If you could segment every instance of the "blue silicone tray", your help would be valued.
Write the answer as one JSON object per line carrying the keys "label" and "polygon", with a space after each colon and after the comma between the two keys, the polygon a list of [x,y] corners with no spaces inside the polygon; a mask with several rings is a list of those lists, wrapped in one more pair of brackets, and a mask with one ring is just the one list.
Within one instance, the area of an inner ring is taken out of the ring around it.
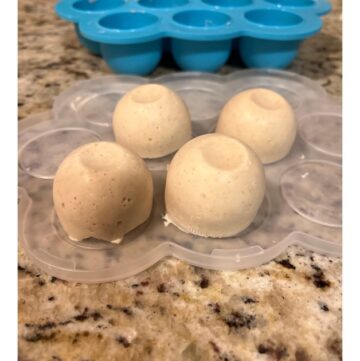
{"label": "blue silicone tray", "polygon": [[331,4],[326,0],[60,0],[55,7],[59,16],[74,23],[81,42],[92,52],[103,56],[109,67],[115,72],[129,74],[145,75],[154,70],[161,58],[163,52],[170,51],[179,67],[185,70],[192,70],[212,72],[218,70],[227,60],[234,47],[244,64],[249,67],[283,68],[289,65],[296,56],[301,41],[320,31],[322,24],[321,16],[331,11]]}

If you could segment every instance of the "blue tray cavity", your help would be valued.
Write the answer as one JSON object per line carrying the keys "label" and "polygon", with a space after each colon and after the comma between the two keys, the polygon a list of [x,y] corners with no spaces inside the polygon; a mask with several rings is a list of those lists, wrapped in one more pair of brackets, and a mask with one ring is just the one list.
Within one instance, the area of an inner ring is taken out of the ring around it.
{"label": "blue tray cavity", "polygon": [[225,64],[233,48],[235,48],[244,64],[249,67],[283,68],[289,65],[296,56],[301,41],[319,32],[322,26],[321,17],[331,10],[331,4],[326,0],[60,0],[56,6],[56,13],[64,19],[73,22],[81,43],[92,52],[103,56],[109,67],[115,72],[128,74],[145,75],[153,71],[160,61],[163,52],[170,51],[177,64],[184,70],[215,71]]}

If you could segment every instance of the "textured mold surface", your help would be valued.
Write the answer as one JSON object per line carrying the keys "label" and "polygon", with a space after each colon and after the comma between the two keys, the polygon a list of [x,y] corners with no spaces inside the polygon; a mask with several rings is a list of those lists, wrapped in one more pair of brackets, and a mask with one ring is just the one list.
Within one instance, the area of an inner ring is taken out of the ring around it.
{"label": "textured mold surface", "polygon": [[319,161],[308,161],[296,165],[287,170],[281,177],[281,187],[282,193],[286,201],[294,211],[306,218],[316,223],[334,227],[341,227],[342,223],[342,166],[334,163]]}
{"label": "textured mold surface", "polygon": [[[80,41],[91,51],[102,55],[109,66],[115,72],[142,75],[149,73],[155,68],[158,62],[145,56],[149,51],[148,43],[152,43],[151,50],[156,51],[160,61],[164,49],[154,42],[166,38],[169,45],[166,49],[171,51],[178,65],[184,70],[215,71],[227,61],[234,39],[238,39],[239,56],[244,63],[250,67],[262,67],[285,68],[297,54],[298,48],[302,40],[315,34],[321,29],[322,22],[320,17],[332,10],[328,0],[167,0],[130,0],[126,1],[104,0],[93,1],[89,0],[60,0],[56,6],[57,14],[64,19],[75,23]],[[138,59],[125,56],[135,52],[143,56]],[[106,46],[101,47],[100,44],[112,45],[110,52]],[[121,63],[117,58],[122,58]]]}
{"label": "textured mold surface", "polygon": [[[53,111],[26,119],[20,123],[19,142],[19,198],[22,212],[19,219],[21,240],[27,253],[38,266],[54,276],[64,279],[80,282],[102,282],[124,278],[146,269],[164,257],[171,255],[203,268],[223,270],[232,270],[257,266],[275,258],[289,245],[298,244],[320,253],[340,256],[342,247],[341,212],[342,207],[341,188],[342,169],[341,164],[341,147],[334,148],[341,137],[341,107],[336,99],[326,96],[323,89],[314,82],[297,74],[275,70],[245,70],[226,76],[186,72],[151,79],[152,82],[166,85],[180,94],[189,108],[195,136],[213,131],[218,115],[226,101],[240,91],[255,87],[272,89],[281,93],[294,107],[299,125],[299,134],[288,156],[280,161],[266,166],[266,197],[253,223],[241,233],[229,238],[205,238],[185,233],[170,223],[166,228],[162,219],[166,213],[164,205],[164,191],[166,168],[174,154],[146,162],[152,172],[155,188],[152,214],[147,222],[125,236],[120,246],[89,238],[84,242],[72,242],[62,228],[53,209],[52,192],[52,179],[58,165],[69,152],[79,145],[100,139],[113,140],[110,118],[117,99],[136,86],[147,83],[149,79],[127,76],[109,76],[80,82],[64,92],[55,100]],[[321,126],[313,119],[319,114],[332,114],[325,133],[320,131]]]}
{"label": "textured mold surface", "polygon": [[342,154],[342,116],[340,99],[334,97],[331,104],[327,105],[318,106],[313,102],[307,104],[308,110],[299,120],[299,133],[303,140],[318,151],[328,155],[341,158]]}
{"label": "textured mold surface", "polygon": [[[61,162],[70,151],[82,145],[92,142],[99,141],[100,137],[94,132],[83,128],[59,128],[53,130],[47,131],[38,135],[23,145],[19,152],[19,167],[26,173],[36,178],[51,179],[53,178],[57,169]],[[65,142],[66,147],[62,146]]]}

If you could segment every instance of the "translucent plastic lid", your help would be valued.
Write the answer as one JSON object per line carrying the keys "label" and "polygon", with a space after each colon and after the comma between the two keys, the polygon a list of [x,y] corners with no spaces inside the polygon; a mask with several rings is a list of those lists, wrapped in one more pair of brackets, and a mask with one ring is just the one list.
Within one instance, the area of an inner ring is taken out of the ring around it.
{"label": "translucent plastic lid", "polygon": [[155,187],[154,206],[149,220],[126,236],[122,243],[116,245],[94,239],[75,243],[69,239],[62,228],[53,209],[52,192],[52,181],[58,165],[69,152],[80,145],[99,140],[113,140],[111,117],[116,103],[124,93],[136,86],[151,81],[137,77],[109,76],[80,82],[57,97],[54,104],[53,112],[39,114],[21,122],[19,132],[19,160],[20,236],[25,250],[37,265],[52,275],[67,280],[82,282],[103,282],[125,278],[146,269],[164,257],[175,256],[199,267],[221,270],[233,270],[257,266],[273,259],[289,245],[298,244],[314,251],[335,256],[341,256],[342,219],[341,108],[339,99],[327,97],[323,89],[311,80],[289,72],[266,70],[245,70],[225,76],[197,73],[182,73],[164,76],[150,80],[171,87],[183,97],[190,110],[195,135],[211,132],[214,128],[218,115],[226,101],[237,92],[254,87],[265,87],[281,92],[295,108],[299,129],[298,136],[289,155],[283,160],[265,167],[267,186],[266,197],[254,222],[244,231],[234,237],[222,239],[203,238],[184,233],[172,225],[165,227],[163,223],[164,205],[163,197],[166,167],[172,156],[147,162],[153,174]]}

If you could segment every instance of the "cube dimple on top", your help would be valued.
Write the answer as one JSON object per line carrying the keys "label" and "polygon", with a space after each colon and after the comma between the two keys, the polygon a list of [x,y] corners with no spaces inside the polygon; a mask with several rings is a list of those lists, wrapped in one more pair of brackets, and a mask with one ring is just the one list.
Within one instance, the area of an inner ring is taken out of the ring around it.
{"label": "cube dimple on top", "polygon": [[218,70],[227,60],[233,48],[238,52],[240,60],[249,67],[283,68],[289,65],[296,56],[301,41],[320,31],[322,24],[321,16],[332,10],[328,0],[60,0],[56,6],[56,11],[60,17],[73,22],[81,43],[92,52],[103,56],[108,65],[114,72],[127,74],[146,75],[156,68],[164,51],[170,50],[174,59],[181,69],[187,70],[212,72]]}

